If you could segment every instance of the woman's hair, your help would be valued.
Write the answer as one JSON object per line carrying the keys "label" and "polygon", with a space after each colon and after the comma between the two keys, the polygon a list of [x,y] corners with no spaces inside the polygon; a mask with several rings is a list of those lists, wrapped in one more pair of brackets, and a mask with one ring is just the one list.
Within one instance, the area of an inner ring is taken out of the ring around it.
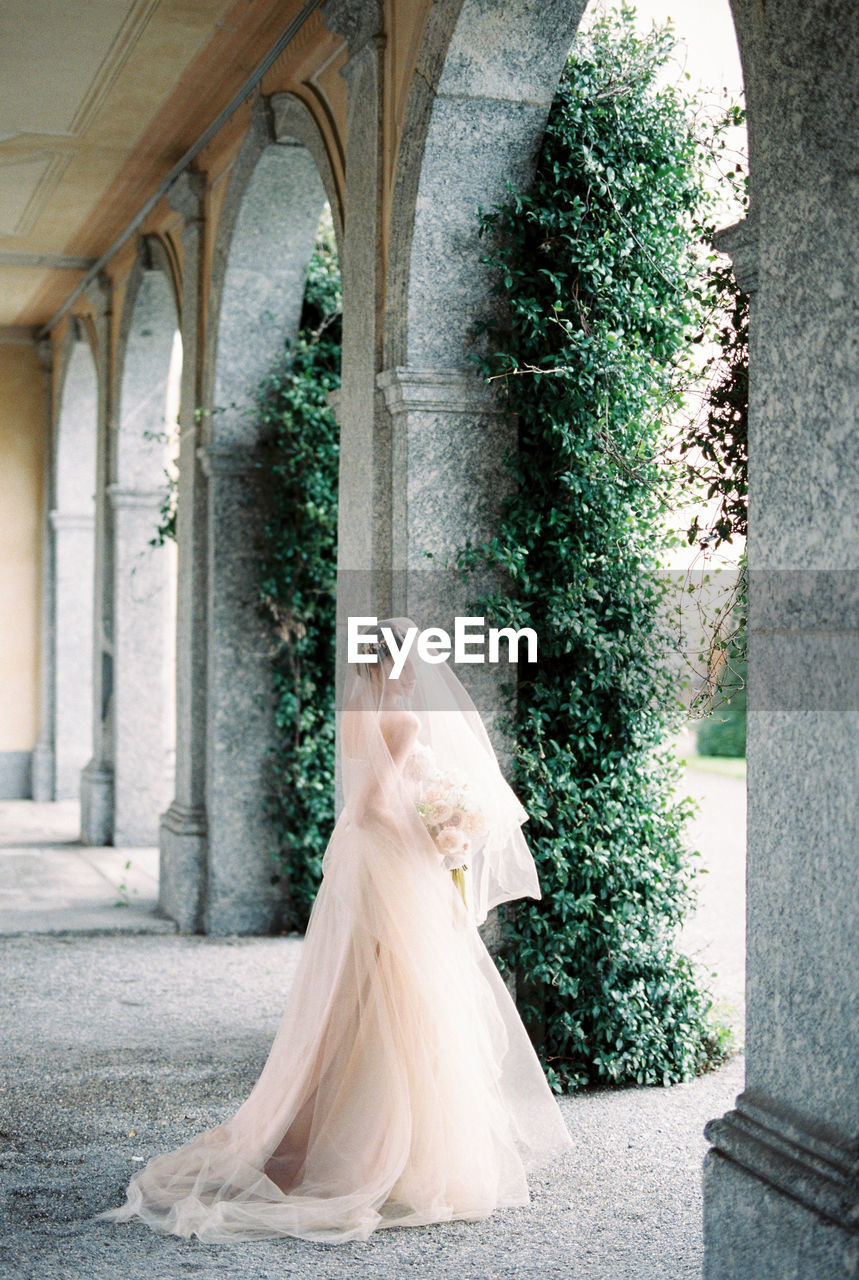
{"label": "woman's hair", "polygon": [[[386,662],[392,663],[393,659],[385,639],[380,630],[376,643],[364,645],[365,652],[375,652],[377,659],[377,663],[369,663],[361,662],[354,664],[357,668],[358,673],[362,678],[371,680],[379,678],[381,665]],[[384,624],[392,634],[398,647],[405,641],[405,634],[399,625],[383,620]]]}

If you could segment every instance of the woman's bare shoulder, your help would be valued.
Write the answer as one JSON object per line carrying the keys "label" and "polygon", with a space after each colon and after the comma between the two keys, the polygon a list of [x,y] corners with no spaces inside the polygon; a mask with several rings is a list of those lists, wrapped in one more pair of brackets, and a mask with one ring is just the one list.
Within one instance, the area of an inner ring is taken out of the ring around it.
{"label": "woman's bare shoulder", "polygon": [[384,709],[380,714],[380,727],[384,737],[391,746],[400,749],[411,744],[417,733],[420,726],[420,719],[414,712],[404,709]]}
{"label": "woman's bare shoulder", "polygon": [[408,731],[417,730],[420,725],[420,720],[417,714],[410,710],[402,708],[385,708],[380,713],[380,723],[396,730]]}

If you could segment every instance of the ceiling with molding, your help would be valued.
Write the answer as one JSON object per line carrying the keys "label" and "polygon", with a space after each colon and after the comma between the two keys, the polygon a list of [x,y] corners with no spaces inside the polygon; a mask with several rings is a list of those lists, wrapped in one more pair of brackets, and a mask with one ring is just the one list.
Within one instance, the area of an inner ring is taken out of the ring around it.
{"label": "ceiling with molding", "polygon": [[[31,327],[46,323],[70,293],[90,263],[110,246],[187,146],[191,145],[252,70],[257,42],[275,23],[284,29],[300,5],[294,0],[95,0],[2,0],[0,7],[0,327]],[[193,109],[188,108],[188,82],[195,82]],[[212,75],[211,68],[223,68],[222,76]]]}

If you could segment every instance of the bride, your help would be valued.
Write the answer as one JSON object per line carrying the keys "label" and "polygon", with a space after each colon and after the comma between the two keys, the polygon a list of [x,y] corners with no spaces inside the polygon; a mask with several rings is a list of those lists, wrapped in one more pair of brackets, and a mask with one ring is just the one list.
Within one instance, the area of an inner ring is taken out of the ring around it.
{"label": "bride", "polygon": [[[377,1228],[486,1217],[499,1207],[529,1204],[527,1172],[573,1145],[516,1007],[477,929],[493,905],[511,898],[540,895],[536,869],[520,828],[527,815],[503,778],[479,713],[450,667],[410,657],[396,680],[391,655],[382,639],[371,653],[378,661],[352,667],[341,727],[343,806],[324,856],[322,882],[311,913],[298,969],[268,1058],[250,1095],[232,1117],[171,1152],[156,1155],[129,1181],[124,1204],[96,1216],[121,1221],[137,1216],[156,1230],[216,1243],[288,1236],[330,1243],[366,1238]],[[400,644],[411,620],[400,618],[381,623]]]}

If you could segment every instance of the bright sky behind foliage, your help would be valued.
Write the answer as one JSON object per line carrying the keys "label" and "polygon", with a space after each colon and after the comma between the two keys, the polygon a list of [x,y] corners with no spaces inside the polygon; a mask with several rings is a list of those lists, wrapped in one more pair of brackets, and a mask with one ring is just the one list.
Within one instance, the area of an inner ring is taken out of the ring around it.
{"label": "bright sky behind foliage", "polygon": [[[743,102],[743,78],[735,32],[728,0],[638,0],[632,0],[636,13],[636,25],[643,34],[655,23],[661,27],[670,18],[677,40],[675,59],[665,70],[665,80],[693,93],[703,90],[709,102]],[[725,544],[704,564],[698,547],[680,546],[664,559],[665,568],[680,570],[733,566],[744,548],[744,539],[735,536],[732,544]],[[744,127],[731,130],[728,141],[730,147],[744,166],[747,153],[746,131]],[[704,512],[703,503],[677,512],[674,527],[684,532],[696,511]],[[599,12],[614,10],[618,5],[598,0],[587,7],[583,26]],[[737,221],[738,213],[726,199],[724,225]],[[700,518],[701,528],[706,528],[706,519]]]}
{"label": "bright sky behind foliage", "polygon": [[661,25],[669,18],[686,51],[681,51],[680,64],[690,75],[692,84],[717,89],[727,87],[735,98],[742,94],[742,75],[735,33],[728,0],[681,0],[675,4],[659,0],[639,0],[635,5],[640,29],[647,30],[654,21]]}

